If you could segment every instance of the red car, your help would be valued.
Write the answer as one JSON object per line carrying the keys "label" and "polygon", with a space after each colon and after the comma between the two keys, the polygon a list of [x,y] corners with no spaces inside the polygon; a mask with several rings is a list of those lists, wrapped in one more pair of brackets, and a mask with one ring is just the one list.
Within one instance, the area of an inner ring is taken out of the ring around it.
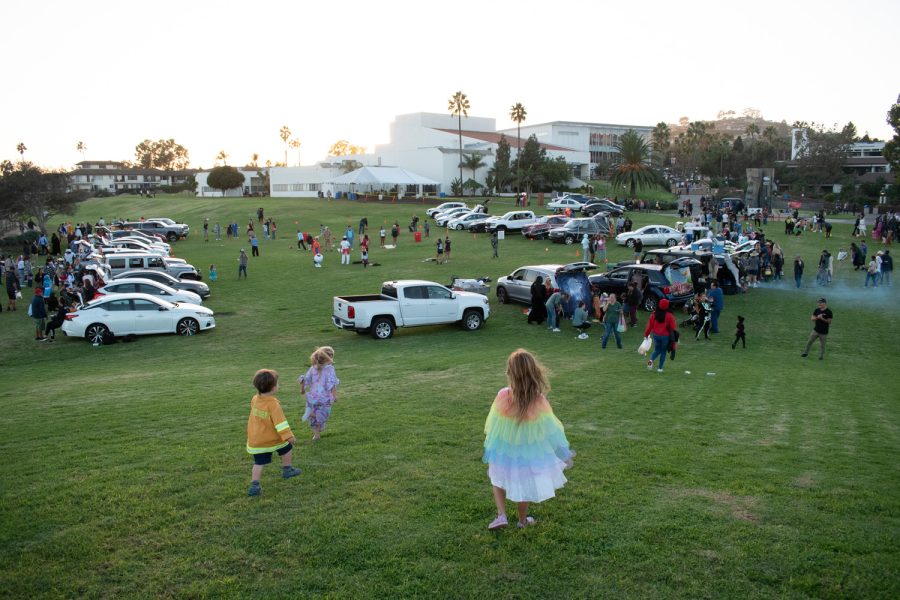
{"label": "red car", "polygon": [[562,226],[571,219],[561,215],[551,215],[541,217],[538,223],[533,225],[527,226],[522,229],[522,235],[531,239],[546,239],[551,229]]}

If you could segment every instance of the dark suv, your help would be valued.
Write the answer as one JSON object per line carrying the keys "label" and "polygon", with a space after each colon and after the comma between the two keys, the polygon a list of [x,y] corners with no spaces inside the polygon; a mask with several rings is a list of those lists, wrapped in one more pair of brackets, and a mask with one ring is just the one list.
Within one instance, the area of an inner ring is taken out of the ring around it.
{"label": "dark suv", "polygon": [[650,312],[655,310],[660,299],[665,298],[673,305],[680,305],[689,301],[694,295],[695,286],[699,283],[694,279],[701,266],[700,261],[692,258],[682,258],[664,265],[654,264],[628,264],[618,266],[604,274],[592,275],[589,279],[594,293],[615,293],[619,299],[626,292],[629,281],[635,280],[642,292],[643,298],[641,303],[644,309]]}
{"label": "dark suv", "polygon": [[569,245],[581,240],[585,234],[590,238],[598,234],[609,235],[609,229],[605,220],[587,217],[570,220],[561,227],[551,229],[548,235],[549,239],[555,242]]}

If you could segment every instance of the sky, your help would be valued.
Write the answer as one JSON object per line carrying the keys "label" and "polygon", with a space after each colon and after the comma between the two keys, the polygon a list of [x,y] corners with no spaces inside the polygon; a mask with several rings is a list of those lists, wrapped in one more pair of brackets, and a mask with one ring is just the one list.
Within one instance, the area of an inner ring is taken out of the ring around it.
{"label": "sky", "polygon": [[567,0],[457,0],[451,3],[407,0],[265,1],[157,0],[153,2],[44,0],[37,2],[3,2],[0,8],[0,54],[5,60],[0,106],[0,159],[18,160],[17,144],[26,144],[25,159],[48,168],[71,168],[84,157],[75,148],[82,140],[89,160],[133,160],[135,146],[145,139],[174,139],[189,150],[192,167],[211,168],[220,149],[229,154],[228,165],[246,165],[257,152],[261,163],[285,159],[279,129],[286,124],[302,146],[288,153],[288,164],[312,164],[325,158],[329,147],[341,138],[370,150],[389,141],[389,126],[396,115],[420,112],[445,113],[453,93],[463,90],[471,104],[469,115],[496,119],[498,129],[515,127],[509,118],[510,107],[520,101],[527,110],[526,125],[560,120],[641,125],[715,119],[719,110],[759,109],[766,119],[842,125],[853,120],[859,132],[886,139],[893,135],[884,117],[900,93],[900,37],[896,33],[900,0],[707,2],[698,0],[622,2]]}

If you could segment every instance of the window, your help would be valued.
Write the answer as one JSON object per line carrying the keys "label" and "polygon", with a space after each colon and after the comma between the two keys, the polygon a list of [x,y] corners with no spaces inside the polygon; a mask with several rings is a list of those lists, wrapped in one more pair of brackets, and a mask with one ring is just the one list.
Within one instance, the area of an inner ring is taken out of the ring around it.
{"label": "window", "polygon": [[123,312],[131,310],[131,300],[123,299],[121,300],[114,300],[106,303],[103,307],[106,310],[112,312]]}
{"label": "window", "polygon": [[148,259],[148,265],[147,263],[148,268],[165,268],[165,262],[160,258],[156,257],[152,257]]}
{"label": "window", "polygon": [[139,291],[135,284],[127,283],[119,284],[113,286],[107,286],[107,289],[116,293],[131,293]]}
{"label": "window", "polygon": [[439,286],[427,286],[428,295],[429,299],[438,299],[447,300],[451,299],[452,293],[451,291],[443,287]]}
{"label": "window", "polygon": [[406,299],[427,299],[428,295],[427,286],[412,286],[405,288],[404,295]]}
{"label": "window", "polygon": [[139,311],[159,311],[160,306],[155,303],[148,300],[140,299],[133,300],[134,306],[134,310]]}
{"label": "window", "polygon": [[143,268],[144,264],[144,259],[141,257],[137,257],[128,259],[128,264],[129,268],[136,269]]}
{"label": "window", "polygon": [[272,187],[273,192],[284,192],[288,191],[288,186],[285,184],[273,184]]}
{"label": "window", "polygon": [[108,258],[108,264],[111,269],[124,269],[126,264],[125,259]]}

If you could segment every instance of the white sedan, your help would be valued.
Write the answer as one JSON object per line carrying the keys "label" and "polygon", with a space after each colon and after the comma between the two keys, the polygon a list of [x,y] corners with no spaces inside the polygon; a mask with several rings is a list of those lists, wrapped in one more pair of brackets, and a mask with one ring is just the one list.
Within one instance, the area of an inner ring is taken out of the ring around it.
{"label": "white sedan", "polygon": [[630,232],[623,232],[616,236],[616,241],[618,245],[624,245],[629,247],[633,247],[636,239],[640,239],[643,245],[658,245],[673,246],[679,243],[682,237],[682,233],[675,229],[667,226],[659,225],[649,225]]}
{"label": "white sedan", "polygon": [[93,344],[101,344],[109,334],[116,336],[153,334],[162,333],[177,333],[184,336],[192,336],[203,330],[215,328],[214,312],[210,309],[199,305],[184,303],[172,303],[147,294],[134,293],[109,295],[82,306],[73,312],[68,313],[61,329],[68,337],[83,337]]}
{"label": "white sedan", "polygon": [[200,296],[192,291],[180,290],[156,281],[144,278],[115,279],[97,290],[95,298],[103,295],[129,293],[142,293],[156,296],[170,302],[180,302],[194,304],[203,304]]}
{"label": "white sedan", "polygon": [[462,207],[465,208],[468,206],[463,202],[453,201],[451,202],[445,202],[435,207],[430,208],[426,210],[426,216],[433,217],[439,213],[454,208]]}
{"label": "white sedan", "polygon": [[464,207],[457,207],[434,215],[433,218],[438,226],[443,227],[451,220],[472,212],[471,209]]}
{"label": "white sedan", "polygon": [[570,208],[573,212],[581,210],[583,203],[573,198],[567,197],[562,197],[552,201],[546,205],[548,208],[560,211]]}
{"label": "white sedan", "polygon": [[471,212],[450,220],[447,224],[447,228],[458,230],[468,229],[469,226],[475,223],[483,221],[489,218],[489,214],[481,212]]}

